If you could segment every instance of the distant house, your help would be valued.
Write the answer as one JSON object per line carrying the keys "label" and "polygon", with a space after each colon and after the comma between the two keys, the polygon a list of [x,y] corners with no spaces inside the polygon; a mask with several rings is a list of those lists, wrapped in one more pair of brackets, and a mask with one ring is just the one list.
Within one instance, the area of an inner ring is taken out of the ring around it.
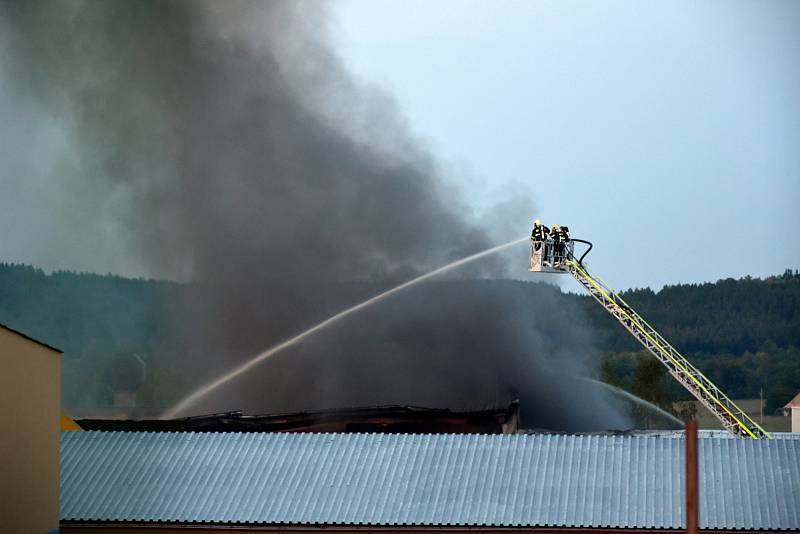
{"label": "distant house", "polygon": [[788,403],[783,408],[785,416],[791,416],[791,432],[800,432],[800,392]]}

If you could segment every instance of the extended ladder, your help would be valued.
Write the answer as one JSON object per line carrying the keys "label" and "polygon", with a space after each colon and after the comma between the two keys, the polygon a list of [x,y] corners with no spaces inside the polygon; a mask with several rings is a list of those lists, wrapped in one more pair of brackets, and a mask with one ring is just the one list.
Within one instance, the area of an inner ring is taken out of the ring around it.
{"label": "extended ladder", "polygon": [[648,350],[667,368],[671,375],[720,420],[722,424],[728,431],[737,436],[755,439],[770,438],[769,434],[742,410],[671,345],[615,292],[597,276],[592,274],[584,263],[576,260],[570,253],[562,269],[568,272],[613,316]]}

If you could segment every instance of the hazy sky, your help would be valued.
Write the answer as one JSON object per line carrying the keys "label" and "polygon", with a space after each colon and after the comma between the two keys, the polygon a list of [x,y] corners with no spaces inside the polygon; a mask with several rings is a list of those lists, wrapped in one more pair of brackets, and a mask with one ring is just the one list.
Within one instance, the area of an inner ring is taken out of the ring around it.
{"label": "hazy sky", "polygon": [[[595,242],[591,265],[615,287],[660,287],[666,283],[713,281],[723,277],[762,276],[800,268],[798,201],[800,197],[800,1],[540,2],[417,0],[342,0],[329,4],[332,17],[318,34],[332,37],[336,50],[361,85],[383,91],[438,161],[441,173],[463,190],[469,205],[490,235],[524,236],[534,218],[570,225],[574,235]],[[114,214],[122,210],[126,191],[106,196],[104,204],[88,205],[79,187],[62,193],[54,184],[71,150],[65,130],[36,108],[35,101],[14,95],[10,78],[0,70],[0,246],[0,261],[32,263],[46,269],[73,269],[159,277],[126,248],[126,227]],[[507,216],[485,215],[488,207],[512,198]],[[3,33],[0,19],[0,67],[4,67]],[[519,277],[528,277],[521,259]],[[520,200],[533,199],[520,212]],[[319,24],[319,18],[308,17],[308,25]],[[580,289],[565,280],[564,288]]]}
{"label": "hazy sky", "polygon": [[798,202],[800,198],[800,1],[532,2],[346,0],[338,6],[335,34],[341,55],[362,81],[382,87],[394,95],[417,135],[429,142],[443,159],[453,180],[463,183],[476,207],[508,188],[532,191],[531,219],[569,224],[575,236],[595,241],[592,265],[615,287],[661,286],[666,283],[705,281],[747,275],[762,276],[800,267]]}

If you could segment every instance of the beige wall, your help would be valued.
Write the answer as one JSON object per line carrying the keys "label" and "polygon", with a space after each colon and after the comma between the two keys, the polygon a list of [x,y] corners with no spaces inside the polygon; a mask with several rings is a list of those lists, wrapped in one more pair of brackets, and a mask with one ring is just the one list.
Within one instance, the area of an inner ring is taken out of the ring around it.
{"label": "beige wall", "polygon": [[60,420],[60,353],[0,326],[0,533],[29,534],[41,534],[54,531],[59,525],[59,456]]}

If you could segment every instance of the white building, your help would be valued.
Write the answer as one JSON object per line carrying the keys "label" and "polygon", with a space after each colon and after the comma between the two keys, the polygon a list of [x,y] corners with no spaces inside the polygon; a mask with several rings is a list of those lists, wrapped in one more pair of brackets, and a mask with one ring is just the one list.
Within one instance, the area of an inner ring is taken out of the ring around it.
{"label": "white building", "polygon": [[784,406],[784,416],[791,416],[791,432],[800,432],[800,393],[798,393],[789,403]]}

